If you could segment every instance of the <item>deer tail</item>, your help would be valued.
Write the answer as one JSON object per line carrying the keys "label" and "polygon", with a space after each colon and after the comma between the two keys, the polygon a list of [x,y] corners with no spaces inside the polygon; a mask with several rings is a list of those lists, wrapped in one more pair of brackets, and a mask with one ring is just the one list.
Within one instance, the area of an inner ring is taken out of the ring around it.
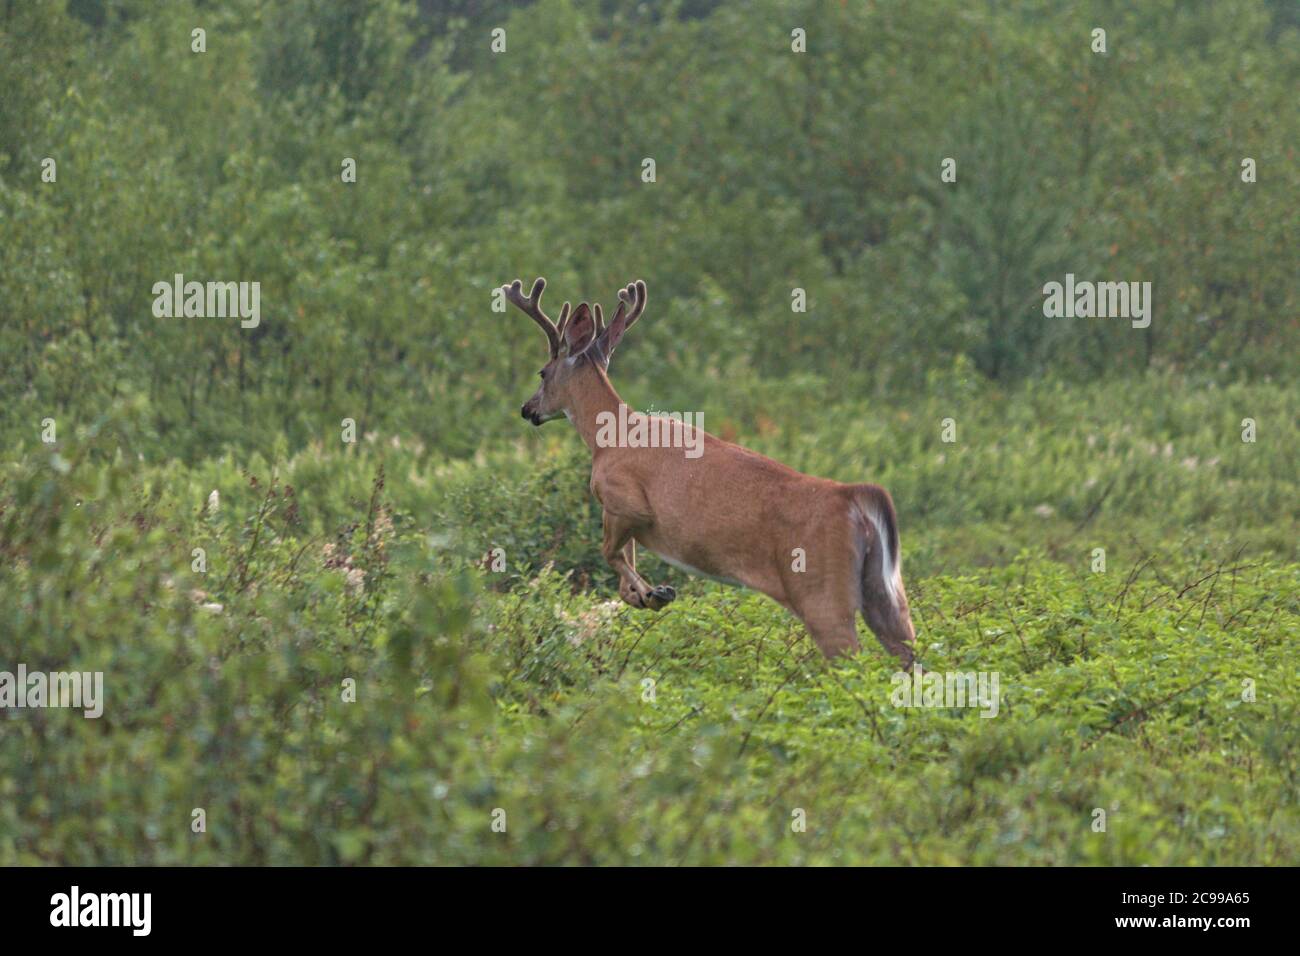
{"label": "deer tail", "polygon": [[901,559],[897,519],[892,499],[885,489],[875,485],[862,485],[855,488],[861,561],[861,610],[867,624],[885,647],[910,665],[914,635],[907,598],[901,575]]}

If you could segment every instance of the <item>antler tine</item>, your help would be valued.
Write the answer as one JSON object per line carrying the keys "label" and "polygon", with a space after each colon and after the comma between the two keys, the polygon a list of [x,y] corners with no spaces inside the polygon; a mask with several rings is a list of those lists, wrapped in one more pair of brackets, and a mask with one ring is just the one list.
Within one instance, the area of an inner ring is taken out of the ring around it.
{"label": "antler tine", "polygon": [[557,328],[541,308],[540,301],[546,285],[544,277],[538,277],[534,283],[529,297],[523,297],[521,280],[517,279],[508,286],[503,286],[507,299],[536,322],[547,335],[552,358],[559,354],[560,340]]}
{"label": "antler tine", "polygon": [[571,304],[567,301],[563,303],[559,320],[557,324],[557,333],[561,342],[563,342],[565,332],[570,316]]}
{"label": "antler tine", "polygon": [[[631,311],[626,320],[626,326],[630,327],[640,316],[644,310],[647,299],[646,283],[642,280],[638,279],[619,292],[619,297],[622,303],[630,307]],[[620,310],[624,307],[621,303]]]}
{"label": "antler tine", "polygon": [[[625,288],[619,290],[618,297],[620,301],[614,316],[608,325],[612,328],[617,325],[623,320],[623,330],[632,325],[639,317],[644,308],[646,298],[645,283],[638,279],[635,283],[631,283]],[[632,308],[630,315],[624,316],[629,306]]]}
{"label": "antler tine", "polygon": [[603,317],[603,310],[599,303],[593,304],[595,324],[595,335],[598,336],[603,332],[605,327]]}

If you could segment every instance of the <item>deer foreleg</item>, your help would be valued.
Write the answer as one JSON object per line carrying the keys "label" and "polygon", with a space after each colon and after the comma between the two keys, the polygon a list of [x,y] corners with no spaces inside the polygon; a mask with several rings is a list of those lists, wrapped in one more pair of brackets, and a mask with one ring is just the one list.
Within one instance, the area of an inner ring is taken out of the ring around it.
{"label": "deer foreleg", "polygon": [[602,553],[619,576],[619,594],[623,601],[633,607],[657,610],[674,600],[677,594],[671,586],[650,586],[635,570],[635,544],[630,523],[605,510],[602,517],[603,529]]}

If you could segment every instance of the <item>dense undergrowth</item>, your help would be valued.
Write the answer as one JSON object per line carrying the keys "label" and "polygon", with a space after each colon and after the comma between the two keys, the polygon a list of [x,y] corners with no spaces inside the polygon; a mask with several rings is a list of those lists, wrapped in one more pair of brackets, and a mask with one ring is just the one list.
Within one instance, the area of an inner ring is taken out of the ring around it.
{"label": "dense undergrowth", "polygon": [[[101,719],[65,710],[6,710],[0,742],[0,862],[133,863],[702,863],[1294,863],[1300,850],[1300,699],[1295,670],[1300,613],[1283,423],[1274,420],[1283,397],[1266,385],[1214,395],[1156,382],[1109,397],[1138,411],[1165,397],[1159,426],[1174,450],[1149,446],[1141,414],[1110,428],[1082,416],[1034,424],[1035,389],[1006,403],[1010,419],[973,398],[951,446],[911,437],[875,405],[835,412],[820,443],[776,431],[740,437],[843,477],[882,448],[895,449],[881,469],[895,483],[921,662],[928,671],[998,673],[997,716],[975,709],[895,706],[892,660],[869,638],[862,656],[827,667],[795,620],[765,598],[646,568],[676,583],[684,596],[658,616],[622,606],[598,562],[598,530],[578,441],[562,424],[473,463],[441,464],[389,435],[306,449],[276,464],[225,457],[194,468],[133,460],[113,414],[6,466],[0,486],[0,610],[8,652],[30,669],[104,671],[107,701]],[[1243,407],[1259,415],[1261,439],[1249,445],[1234,427]],[[1089,391],[1054,391],[1059,409],[1101,400]],[[504,572],[479,558],[499,546]],[[192,832],[194,809],[205,811],[206,832]]]}

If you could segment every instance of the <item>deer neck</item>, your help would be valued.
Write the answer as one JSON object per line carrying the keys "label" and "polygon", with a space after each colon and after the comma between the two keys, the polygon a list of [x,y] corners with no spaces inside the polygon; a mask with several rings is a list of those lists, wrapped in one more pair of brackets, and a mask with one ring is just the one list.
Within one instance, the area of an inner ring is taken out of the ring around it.
{"label": "deer neck", "polygon": [[622,400],[613,387],[603,369],[593,364],[573,394],[573,399],[566,413],[593,455],[598,452],[597,435],[605,413],[611,414],[617,418]]}

